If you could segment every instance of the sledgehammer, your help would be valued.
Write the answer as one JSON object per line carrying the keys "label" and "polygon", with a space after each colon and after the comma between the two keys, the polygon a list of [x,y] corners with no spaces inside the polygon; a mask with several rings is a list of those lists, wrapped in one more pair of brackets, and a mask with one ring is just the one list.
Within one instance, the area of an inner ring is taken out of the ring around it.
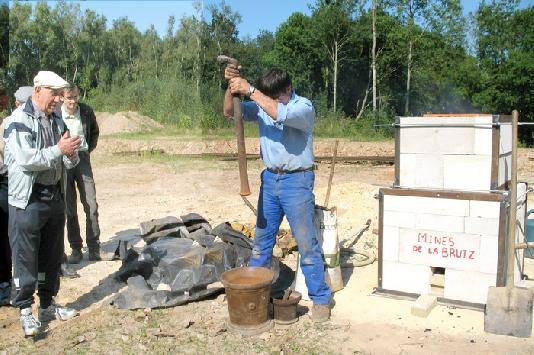
{"label": "sledgehammer", "polygon": [[[233,108],[238,152],[238,159],[240,182],[240,196],[247,196],[251,194],[249,185],[247,169],[246,153],[244,135],[244,131],[241,110],[240,94],[233,94]],[[225,64],[233,64],[238,69],[239,63],[236,59],[223,55],[218,55],[217,62]]]}

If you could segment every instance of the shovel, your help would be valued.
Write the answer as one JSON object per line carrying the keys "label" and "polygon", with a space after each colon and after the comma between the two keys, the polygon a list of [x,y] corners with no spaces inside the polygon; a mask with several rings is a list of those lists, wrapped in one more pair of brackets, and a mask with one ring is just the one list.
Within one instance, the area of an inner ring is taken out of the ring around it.
{"label": "shovel", "polygon": [[509,335],[517,337],[530,337],[532,328],[532,318],[533,295],[532,290],[526,288],[514,287],[514,272],[516,228],[517,186],[517,135],[518,113],[515,109],[512,114],[512,151],[511,174],[511,193],[510,208],[508,224],[507,263],[506,272],[506,287],[489,287],[487,301],[484,318],[484,330],[490,333],[502,335]]}

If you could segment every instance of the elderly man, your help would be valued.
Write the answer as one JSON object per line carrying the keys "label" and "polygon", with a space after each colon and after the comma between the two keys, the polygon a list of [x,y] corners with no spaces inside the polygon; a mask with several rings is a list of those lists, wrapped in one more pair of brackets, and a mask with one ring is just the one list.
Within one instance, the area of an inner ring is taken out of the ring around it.
{"label": "elderly man", "polygon": [[[68,83],[56,74],[49,71],[41,71],[34,77],[34,87],[31,99],[17,109],[6,119],[4,135],[5,145],[5,163],[8,167],[9,236],[14,267],[14,282],[16,289],[16,294],[13,304],[20,309],[20,320],[25,336],[32,336],[38,334],[41,322],[46,323],[55,318],[62,320],[70,319],[77,314],[76,310],[59,306],[52,300],[57,288],[61,259],[64,250],[63,243],[65,220],[65,208],[62,185],[66,169],[74,167],[79,161],[77,152],[80,146],[80,137],[71,137],[63,121],[54,111]],[[40,301],[37,321],[32,313],[32,306],[36,283]]]}
{"label": "elderly man", "polygon": [[257,122],[259,127],[261,157],[266,167],[261,176],[261,186],[258,200],[257,219],[253,250],[249,265],[254,266],[270,267],[273,248],[282,218],[286,215],[301,256],[300,265],[313,305],[311,317],[314,322],[324,322],[330,318],[330,303],[331,290],[325,281],[324,266],[320,246],[317,239],[314,218],[315,197],[313,193],[314,179],[313,132],[315,112],[311,102],[293,91],[289,74],[283,70],[275,68],[267,71],[258,81],[257,89],[241,77],[239,69],[230,64],[225,68],[225,78],[229,80],[229,85],[224,97],[223,110],[225,116],[232,117],[234,113],[232,94],[246,95],[252,100],[241,104],[243,119]]}
{"label": "elderly man", "polygon": [[90,106],[79,102],[79,88],[75,85],[71,85],[64,90],[63,103],[61,110],[63,119],[71,134],[81,137],[81,144],[79,152],[79,164],[67,172],[66,200],[67,222],[67,234],[72,253],[69,258],[69,263],[78,264],[83,258],[82,251],[83,241],[80,234],[80,227],[77,212],[77,187],[86,218],[86,243],[88,247],[88,257],[91,262],[101,260],[99,238],[100,232],[98,220],[98,205],[96,199],[96,191],[90,159],[90,153],[96,148],[99,135],[99,129],[94,112]]}

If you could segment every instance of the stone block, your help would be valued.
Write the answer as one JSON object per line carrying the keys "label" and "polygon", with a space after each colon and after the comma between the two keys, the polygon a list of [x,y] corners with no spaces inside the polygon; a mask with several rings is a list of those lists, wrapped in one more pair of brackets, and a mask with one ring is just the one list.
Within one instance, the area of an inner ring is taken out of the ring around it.
{"label": "stone block", "polygon": [[399,258],[399,227],[387,226],[383,226],[383,237],[382,254],[383,260],[392,261],[396,262]]}
{"label": "stone block", "polygon": [[413,228],[415,225],[415,213],[408,213],[391,211],[385,210],[383,218],[383,226],[391,226],[402,227]]}
{"label": "stone block", "polygon": [[437,297],[433,295],[420,295],[417,299],[412,305],[411,310],[411,314],[415,316],[422,317],[427,317],[435,306],[437,305]]}
{"label": "stone block", "polygon": [[465,233],[470,234],[476,234],[490,236],[497,236],[499,232],[499,218],[467,217],[465,219]]}
{"label": "stone block", "polygon": [[[416,228],[421,229],[435,231],[451,232],[456,233],[464,233],[464,217],[456,216],[437,215],[431,214],[418,214],[416,217]],[[440,202],[436,201],[438,203]]]}
{"label": "stone block", "polygon": [[488,287],[496,285],[496,274],[486,273],[475,271],[455,270],[448,267],[445,271],[445,280],[444,297],[450,299],[463,301],[473,303],[486,304],[488,292]]}
{"label": "stone block", "polygon": [[469,217],[495,218],[499,218],[500,214],[500,202],[486,201],[482,201],[471,200],[469,203]]}
{"label": "stone block", "polygon": [[483,273],[493,274],[497,274],[498,254],[498,236],[480,236],[480,266],[479,271]]}
{"label": "stone block", "polygon": [[413,188],[436,188],[440,189],[443,188],[443,154],[415,154],[415,180]]}
{"label": "stone block", "polygon": [[418,214],[422,213],[439,215],[458,216],[469,216],[469,201],[465,200],[449,199],[425,197],[413,196],[404,196],[384,195],[384,206],[386,210],[391,211],[414,213]]}
{"label": "stone block", "polygon": [[416,162],[416,154],[409,154],[401,153],[399,163],[399,185],[405,187],[411,187],[415,186],[416,170],[415,166]]}
{"label": "stone block", "polygon": [[382,268],[382,288],[388,290],[393,290],[410,293],[421,294],[426,294],[430,293],[431,270],[430,267],[422,265],[414,265],[387,261],[383,261]]}
{"label": "stone block", "polygon": [[474,190],[489,190],[491,183],[491,155],[444,155],[444,189],[465,190],[471,191]]}

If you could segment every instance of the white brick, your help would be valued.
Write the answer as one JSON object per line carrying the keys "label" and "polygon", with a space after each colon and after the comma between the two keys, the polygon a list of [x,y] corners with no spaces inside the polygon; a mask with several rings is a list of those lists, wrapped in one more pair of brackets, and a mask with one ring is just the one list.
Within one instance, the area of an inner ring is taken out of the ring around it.
{"label": "white brick", "polygon": [[445,280],[444,297],[448,299],[466,301],[466,302],[486,304],[487,299],[488,287],[492,286],[496,286],[496,274],[483,273],[474,271],[460,271],[447,268],[445,271]]}
{"label": "white brick", "polygon": [[[438,153],[445,154],[458,154],[462,155],[467,154],[473,154],[475,145],[475,128],[471,127],[444,127],[440,128],[437,141],[438,141]],[[447,124],[456,124],[449,119]],[[463,125],[470,122],[462,121]]]}
{"label": "white brick", "polygon": [[412,153],[416,154],[425,152],[430,153],[438,153],[440,152],[437,140],[439,128],[409,127],[411,128],[401,128],[400,139],[400,149],[399,153],[403,154],[408,153]]}
{"label": "white brick", "polygon": [[399,167],[399,185],[405,187],[411,187],[415,186],[415,181],[417,172],[415,168],[416,160],[416,154],[405,154],[400,154]]}
{"label": "white brick", "polygon": [[498,186],[500,186],[507,182],[507,181],[511,179],[511,155],[503,155],[499,157],[498,176]]}
{"label": "white brick", "polygon": [[399,257],[399,227],[383,226],[383,239],[382,252],[383,260],[392,261],[398,261]]}
{"label": "white brick", "polygon": [[384,195],[384,210],[390,211],[410,213],[416,213],[420,211],[417,204],[420,198],[413,196],[404,196],[388,195]]}
{"label": "white brick", "polygon": [[469,203],[469,216],[472,217],[495,218],[499,218],[500,212],[500,202],[486,201],[482,201],[470,200]]}
{"label": "white brick", "polygon": [[[481,155],[492,155],[492,148],[493,142],[492,144],[493,131],[492,126],[488,125],[480,128],[475,128],[475,137],[474,150],[474,154]],[[480,119],[476,120],[476,123],[491,123],[491,118],[487,119]]]}
{"label": "white brick", "polygon": [[413,187],[420,188],[436,188],[440,189],[443,188],[443,154],[415,154],[415,181]]}
{"label": "white brick", "polygon": [[431,214],[451,216],[469,216],[469,201],[467,200],[450,199],[438,198],[425,198],[421,197],[420,199],[425,203],[422,209],[417,211],[420,212]]}
{"label": "white brick", "polygon": [[491,176],[491,156],[487,155],[446,155],[444,158],[444,189],[471,190],[487,190],[490,188]]}
{"label": "white brick", "polygon": [[511,124],[504,124],[500,126],[500,139],[499,154],[504,154],[512,151],[512,128]]}
{"label": "white brick", "polygon": [[430,293],[431,270],[429,266],[413,265],[393,262],[383,261],[382,270],[382,288],[388,290],[395,290],[409,293],[424,294]]}
{"label": "white brick", "polygon": [[399,261],[402,263],[459,269],[460,270],[469,270],[478,271],[480,268],[480,236],[459,233],[439,232],[401,228],[399,230]]}
{"label": "white brick", "polygon": [[470,217],[465,217],[465,233],[470,234],[476,234],[490,236],[497,236],[499,232],[499,218],[492,218]]}
{"label": "white brick", "polygon": [[385,210],[383,218],[383,225],[386,226],[402,227],[413,228],[415,225],[415,214],[411,213],[407,213],[390,211]]}
{"label": "white brick", "polygon": [[441,215],[458,216],[469,216],[469,201],[465,200],[449,199],[412,196],[400,196],[386,195],[384,198],[384,207],[386,210],[393,211],[415,213],[425,213]]}
{"label": "white brick", "polygon": [[484,273],[495,274],[497,273],[498,255],[498,237],[494,236],[495,237],[485,236],[481,236],[480,241],[480,267],[479,271]]}
{"label": "white brick", "polygon": [[464,232],[464,217],[452,216],[448,216],[429,214],[418,214],[416,218],[416,222],[415,229],[421,229],[435,231],[462,233]]}

